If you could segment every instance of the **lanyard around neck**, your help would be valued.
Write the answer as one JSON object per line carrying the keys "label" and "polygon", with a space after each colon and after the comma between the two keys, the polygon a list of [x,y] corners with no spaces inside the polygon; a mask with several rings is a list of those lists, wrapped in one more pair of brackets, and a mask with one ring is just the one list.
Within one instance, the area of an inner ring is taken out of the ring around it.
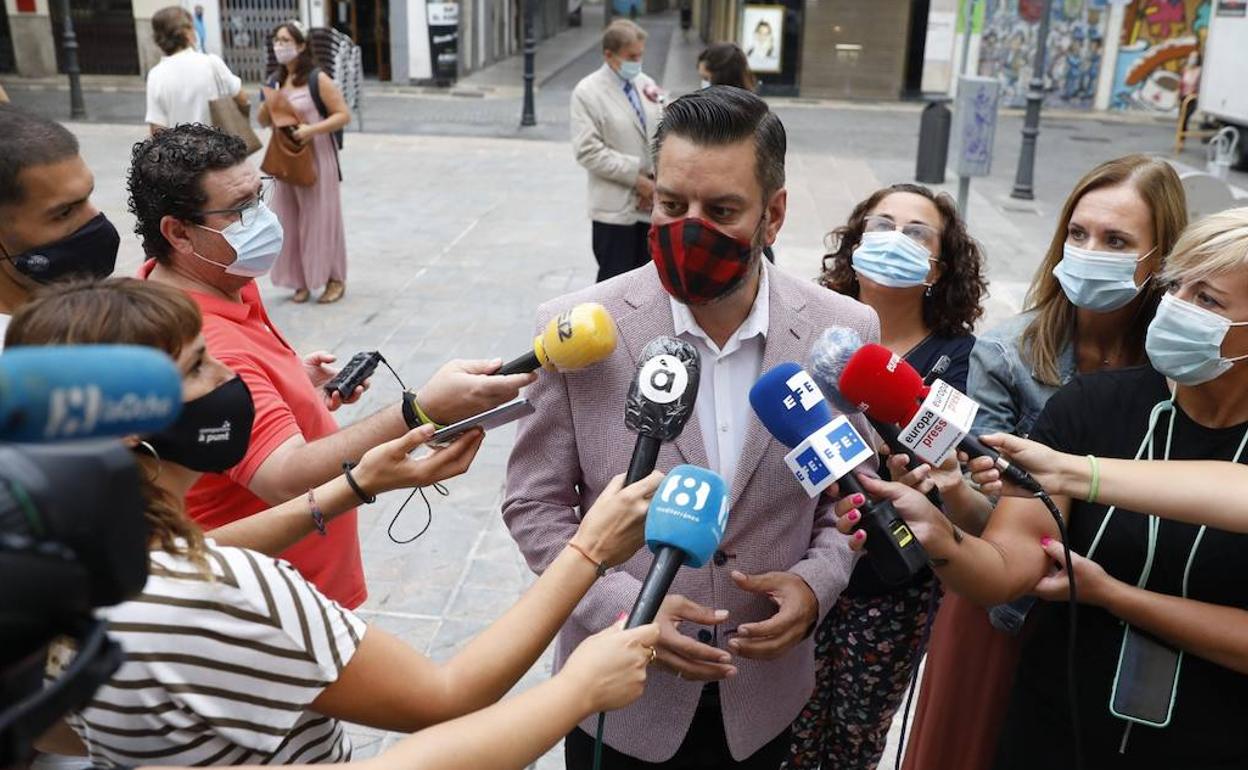
{"label": "lanyard around neck", "polygon": [[[1134,459],[1139,460],[1147,453],[1147,460],[1154,460],[1155,434],[1158,421],[1163,413],[1169,412],[1169,420],[1162,460],[1169,460],[1175,423],[1176,408],[1172,397],[1155,405],[1149,415],[1148,432],[1136,453]],[[1145,563],[1136,585],[1143,589],[1148,582],[1154,562],[1161,518],[1148,513],[1148,542]],[[1184,569],[1182,585],[1182,597],[1187,599],[1190,571],[1208,526],[1202,525],[1198,531],[1189,553]],[[1107,511],[1088,550],[1087,558],[1092,558],[1118,506],[1110,506]],[[1238,463],[1248,442],[1248,431],[1246,431],[1232,459],[1232,463]]]}

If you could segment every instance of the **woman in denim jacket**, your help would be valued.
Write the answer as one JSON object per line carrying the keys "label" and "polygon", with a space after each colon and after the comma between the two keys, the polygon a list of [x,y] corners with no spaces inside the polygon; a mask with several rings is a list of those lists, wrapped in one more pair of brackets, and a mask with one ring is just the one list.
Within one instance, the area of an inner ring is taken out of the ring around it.
{"label": "woman in denim jacket", "polygon": [[[1136,154],[1101,163],[1079,181],[1065,203],[1054,236],[1029,288],[1023,313],[980,336],[971,352],[967,394],[980,405],[973,427],[974,434],[1003,432],[1027,435],[1050,396],[1077,373],[1145,364],[1144,337],[1164,289],[1154,278],[1187,222],[1185,196],[1178,176],[1164,160]],[[1021,639],[994,629],[985,610],[954,594],[946,597],[936,621],[905,767],[909,770],[988,770],[992,765],[1021,647]],[[947,513],[961,527],[973,533],[981,532],[994,503],[967,485],[957,468],[930,474],[945,496]],[[1027,609],[1003,604],[993,621],[1017,634]]]}

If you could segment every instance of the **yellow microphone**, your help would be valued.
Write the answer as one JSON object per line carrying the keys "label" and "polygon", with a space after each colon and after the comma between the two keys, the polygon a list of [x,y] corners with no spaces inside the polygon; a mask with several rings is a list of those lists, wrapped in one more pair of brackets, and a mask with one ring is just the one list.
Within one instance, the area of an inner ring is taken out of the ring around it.
{"label": "yellow microphone", "polygon": [[539,368],[555,371],[569,371],[584,368],[608,358],[616,347],[617,335],[615,323],[605,308],[599,303],[582,303],[550,320],[543,332],[534,339],[533,350],[503,365],[497,373],[505,375],[531,372]]}

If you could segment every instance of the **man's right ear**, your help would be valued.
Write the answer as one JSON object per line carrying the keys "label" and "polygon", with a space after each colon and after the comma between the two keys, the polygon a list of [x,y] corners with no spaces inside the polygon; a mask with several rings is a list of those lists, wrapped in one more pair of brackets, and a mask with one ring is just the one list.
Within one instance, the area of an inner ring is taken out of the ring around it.
{"label": "man's right ear", "polygon": [[190,231],[193,226],[178,218],[171,215],[164,215],[160,222],[160,233],[170,245],[173,252],[190,255],[195,249],[190,237]]}

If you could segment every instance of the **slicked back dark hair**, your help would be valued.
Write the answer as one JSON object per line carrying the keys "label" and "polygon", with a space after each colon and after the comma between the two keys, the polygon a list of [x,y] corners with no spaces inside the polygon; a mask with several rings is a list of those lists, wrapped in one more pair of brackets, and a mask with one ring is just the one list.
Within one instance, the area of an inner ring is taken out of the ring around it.
{"label": "slicked back dark hair", "polygon": [[0,104],[0,205],[15,205],[24,202],[26,192],[18,181],[21,172],[30,167],[55,163],[79,155],[79,145],[75,136],[62,125],[53,120],[27,112],[8,104]]}
{"label": "slicked back dark hair", "polygon": [[656,163],[666,136],[673,135],[682,137],[697,145],[712,147],[733,144],[752,137],[755,145],[756,173],[765,201],[785,184],[785,158],[787,143],[786,132],[780,120],[760,97],[742,89],[730,86],[713,86],[683,96],[666,106],[654,143]]}
{"label": "slicked back dark hair", "polygon": [[136,218],[135,233],[140,237],[146,256],[165,263],[172,247],[160,231],[160,220],[167,215],[190,222],[202,223],[200,212],[208,200],[202,186],[203,177],[208,172],[232,168],[244,162],[247,156],[245,143],[238,137],[203,124],[184,124],[159,132],[134,146],[127,184],[129,195],[129,210]]}

